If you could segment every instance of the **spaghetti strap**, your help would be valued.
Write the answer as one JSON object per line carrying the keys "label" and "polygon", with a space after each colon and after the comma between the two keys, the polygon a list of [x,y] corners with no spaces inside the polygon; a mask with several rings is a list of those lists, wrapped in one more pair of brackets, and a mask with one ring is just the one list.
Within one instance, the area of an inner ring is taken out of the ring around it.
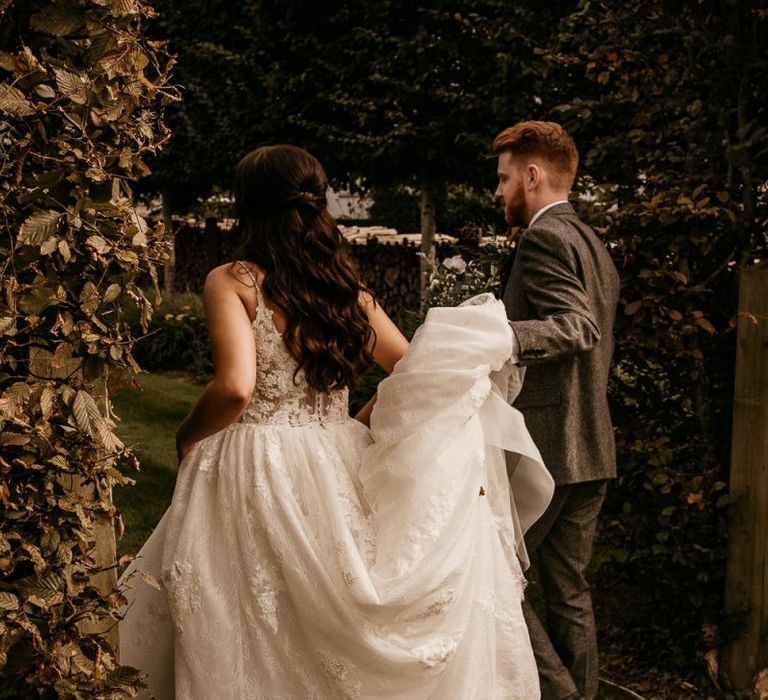
{"label": "spaghetti strap", "polygon": [[256,310],[257,315],[264,306],[264,303],[260,287],[257,280],[255,276],[248,266],[241,260],[236,260],[237,264],[239,265],[244,269],[251,279],[256,292],[258,308]]}

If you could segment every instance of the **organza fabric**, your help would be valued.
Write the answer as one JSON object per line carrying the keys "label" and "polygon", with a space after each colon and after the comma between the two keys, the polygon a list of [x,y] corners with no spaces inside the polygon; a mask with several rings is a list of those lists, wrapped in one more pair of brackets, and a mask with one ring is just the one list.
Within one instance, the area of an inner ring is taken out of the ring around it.
{"label": "organza fabric", "polygon": [[[120,626],[122,662],[148,672],[149,691],[157,698],[383,699],[532,700],[539,697],[537,672],[521,608],[524,583],[519,558],[525,559],[521,535],[549,503],[553,486],[518,412],[507,405],[507,390],[520,384],[520,371],[510,365],[511,335],[502,303],[483,294],[460,307],[431,309],[405,355],[381,386],[369,429],[346,415],[346,391],[315,395],[287,352],[261,298],[254,330],[259,365],[252,403],[238,422],[199,443],[181,464],[171,506],[121,581],[131,604]],[[162,587],[157,591],[134,574],[141,568],[158,578]],[[512,451],[512,495],[502,448]]]}

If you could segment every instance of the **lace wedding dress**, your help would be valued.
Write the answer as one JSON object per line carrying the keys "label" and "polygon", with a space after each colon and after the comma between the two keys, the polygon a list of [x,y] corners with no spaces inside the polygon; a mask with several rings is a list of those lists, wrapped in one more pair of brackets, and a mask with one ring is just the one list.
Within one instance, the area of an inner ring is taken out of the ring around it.
{"label": "lace wedding dress", "polygon": [[[314,393],[288,353],[258,290],[259,308],[253,328],[258,351],[257,381],[249,407],[236,423],[199,443],[181,463],[172,504],[128,571],[120,578],[131,606],[120,626],[122,662],[149,673],[147,697],[207,700],[385,698],[402,700],[533,699],[539,697],[537,672],[521,608],[524,583],[518,558],[524,558],[521,533],[542,513],[551,496],[552,484],[519,414],[505,402],[507,387],[521,379],[508,362],[512,338],[502,303],[484,294],[457,308],[433,308],[391,376],[381,383],[370,430],[347,415],[347,390]],[[515,453],[511,495],[502,447]],[[160,591],[143,581],[139,569],[159,579]]]}

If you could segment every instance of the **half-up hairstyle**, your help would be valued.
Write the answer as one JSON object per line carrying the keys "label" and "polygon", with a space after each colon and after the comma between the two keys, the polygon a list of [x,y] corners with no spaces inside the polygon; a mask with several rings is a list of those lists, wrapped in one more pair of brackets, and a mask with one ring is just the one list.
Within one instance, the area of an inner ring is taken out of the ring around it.
{"label": "half-up hairstyle", "polygon": [[286,317],[285,345],[305,374],[308,384],[318,392],[352,386],[372,359],[368,344],[374,332],[360,303],[361,292],[371,293],[361,280],[353,263],[347,243],[327,209],[327,179],[321,164],[304,149],[288,145],[261,146],[248,154],[236,166],[234,189],[240,239],[240,257],[258,265],[265,273],[262,285],[263,293]]}

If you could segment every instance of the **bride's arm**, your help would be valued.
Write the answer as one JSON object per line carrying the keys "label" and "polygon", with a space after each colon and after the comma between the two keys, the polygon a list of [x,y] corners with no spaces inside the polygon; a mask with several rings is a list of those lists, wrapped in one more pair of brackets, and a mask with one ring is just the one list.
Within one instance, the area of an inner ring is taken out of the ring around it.
{"label": "bride's arm", "polygon": [[[375,337],[371,338],[369,348],[376,363],[389,374],[405,352],[408,346],[408,341],[384,311],[369,294],[362,294],[362,303],[368,316],[369,322],[375,333]],[[378,396],[375,394],[356,415],[355,419],[369,426],[371,412]]]}
{"label": "bride's arm", "polygon": [[203,298],[210,337],[214,369],[213,377],[203,391],[192,409],[179,426],[176,437],[177,451],[180,460],[191,450],[195,443],[225,428],[243,412],[251,397],[256,377],[256,352],[251,323],[226,266],[221,266],[211,271],[207,277],[203,292]]}

